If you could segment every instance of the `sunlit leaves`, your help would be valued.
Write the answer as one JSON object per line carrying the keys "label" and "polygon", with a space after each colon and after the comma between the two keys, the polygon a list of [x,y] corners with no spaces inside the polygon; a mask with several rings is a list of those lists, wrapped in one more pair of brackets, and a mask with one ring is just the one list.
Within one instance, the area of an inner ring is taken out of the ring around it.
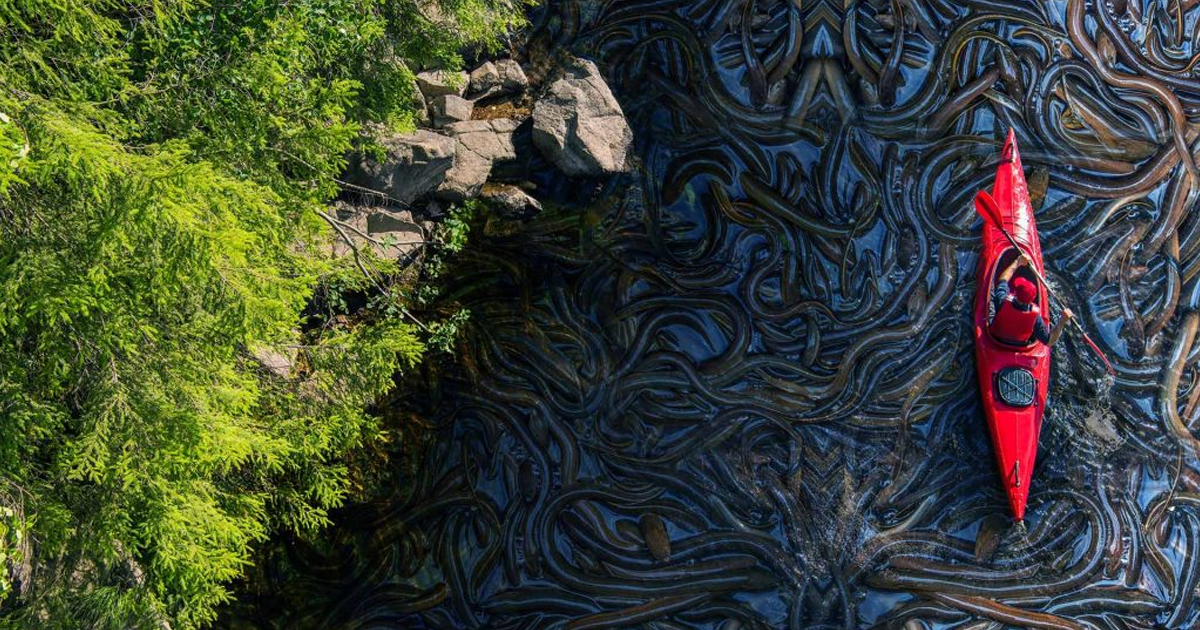
{"label": "sunlit leaves", "polygon": [[[339,290],[362,291],[375,286],[349,261],[328,257],[330,233],[319,213],[338,191],[337,180],[365,122],[403,127],[413,121],[413,70],[434,63],[455,63],[463,46],[492,46],[520,20],[519,7],[500,0],[393,2],[381,0],[23,1],[0,3],[0,267],[0,482],[23,488],[26,512],[6,517],[10,499],[0,495],[0,555],[19,556],[5,536],[32,534],[34,573],[29,593],[0,609],[0,625],[8,621],[50,628],[195,628],[210,622],[232,579],[243,571],[253,544],[278,527],[309,531],[322,525],[349,490],[348,454],[379,436],[378,421],[364,410],[405,371],[417,365],[428,342],[447,348],[464,314],[444,322],[414,323],[402,292],[375,297],[361,315],[308,322],[302,317],[318,286],[336,311]],[[254,348],[272,348],[295,362],[286,373],[273,372],[254,357]],[[447,251],[461,250],[467,223],[456,215],[443,231]]]}

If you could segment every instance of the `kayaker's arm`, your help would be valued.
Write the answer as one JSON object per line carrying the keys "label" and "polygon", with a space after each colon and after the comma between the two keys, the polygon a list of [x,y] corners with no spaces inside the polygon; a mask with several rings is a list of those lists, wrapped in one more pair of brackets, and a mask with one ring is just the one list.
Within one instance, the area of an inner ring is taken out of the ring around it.
{"label": "kayaker's arm", "polygon": [[1050,333],[1048,341],[1046,342],[1048,346],[1054,345],[1063,331],[1066,325],[1074,316],[1073,311],[1066,307]]}
{"label": "kayaker's arm", "polygon": [[1025,264],[1025,259],[1023,254],[1013,259],[1001,272],[997,278],[988,310],[987,317],[987,322],[990,325],[1004,300],[1010,291],[1009,282],[1019,266]]}
{"label": "kayaker's arm", "polygon": [[1001,273],[998,279],[998,282],[1008,282],[1014,274],[1018,266],[1024,262],[1024,258],[1021,256],[1016,256]]}

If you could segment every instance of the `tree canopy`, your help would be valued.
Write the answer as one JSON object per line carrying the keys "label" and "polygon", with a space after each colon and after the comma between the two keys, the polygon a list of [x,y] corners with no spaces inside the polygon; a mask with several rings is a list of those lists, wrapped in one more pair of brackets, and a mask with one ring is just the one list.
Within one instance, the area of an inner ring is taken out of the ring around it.
{"label": "tree canopy", "polygon": [[[204,2],[161,0],[0,0],[0,291],[0,549],[7,563],[0,622],[51,628],[192,628],[206,625],[245,566],[253,545],[278,527],[311,532],[347,492],[346,454],[381,432],[366,408],[404,370],[417,364],[428,341],[406,312],[404,292],[386,292],[354,317],[304,318],[317,289],[359,291],[368,280],[345,260],[332,256],[326,206],[339,190],[337,179],[366,122],[404,129],[415,116],[413,70],[428,66],[456,67],[465,49],[494,46],[522,20],[521,7],[506,0],[215,0]],[[297,351],[296,369],[279,375],[254,357],[262,349]]]}

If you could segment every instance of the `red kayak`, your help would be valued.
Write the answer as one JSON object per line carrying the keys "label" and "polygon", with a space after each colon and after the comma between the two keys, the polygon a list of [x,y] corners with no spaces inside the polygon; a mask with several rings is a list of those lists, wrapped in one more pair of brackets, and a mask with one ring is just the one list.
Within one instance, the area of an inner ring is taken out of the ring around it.
{"label": "red kayak", "polygon": [[[988,331],[987,312],[995,277],[1017,255],[1009,241],[999,229],[985,221],[982,231],[983,246],[978,271],[978,284],[975,305],[975,350],[977,371],[984,409],[1003,485],[1016,520],[1023,521],[1032,473],[1034,468],[1048,387],[1050,364],[1050,348],[1041,343],[1019,346],[1000,341]],[[1027,187],[1014,134],[1010,130],[1002,152],[992,191],[1001,221],[1017,243],[1032,260],[1039,273],[1044,273],[1041,249]],[[1046,292],[1027,269],[1016,273],[1026,273],[1038,288],[1037,302],[1044,320],[1049,310]]]}

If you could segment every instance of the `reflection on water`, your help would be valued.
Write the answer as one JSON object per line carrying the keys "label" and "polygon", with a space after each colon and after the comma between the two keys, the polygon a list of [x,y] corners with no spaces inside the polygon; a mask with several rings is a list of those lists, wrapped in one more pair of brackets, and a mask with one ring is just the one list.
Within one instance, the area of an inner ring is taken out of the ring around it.
{"label": "reflection on water", "polygon": [[[636,129],[640,171],[600,190],[594,203],[550,212],[515,234],[483,238],[451,291],[475,314],[456,365],[441,370],[397,408],[416,410],[390,496],[345,510],[325,547],[283,544],[258,575],[245,626],[268,628],[973,628],[1194,628],[1200,621],[1200,465],[1191,428],[1200,412],[1196,346],[1200,228],[1194,163],[1200,119],[1200,10],[1192,0],[1025,2],[922,0],[645,0],[609,2],[551,2],[537,14],[533,49],[571,49],[602,63]],[[1000,140],[1009,126],[1017,128],[1051,278],[1115,362],[1119,375],[1111,383],[1076,337],[1055,348],[1053,388],[1025,533],[1010,527],[974,385],[970,325],[978,224],[969,200],[991,181]],[[546,178],[547,191],[571,188]]]}

